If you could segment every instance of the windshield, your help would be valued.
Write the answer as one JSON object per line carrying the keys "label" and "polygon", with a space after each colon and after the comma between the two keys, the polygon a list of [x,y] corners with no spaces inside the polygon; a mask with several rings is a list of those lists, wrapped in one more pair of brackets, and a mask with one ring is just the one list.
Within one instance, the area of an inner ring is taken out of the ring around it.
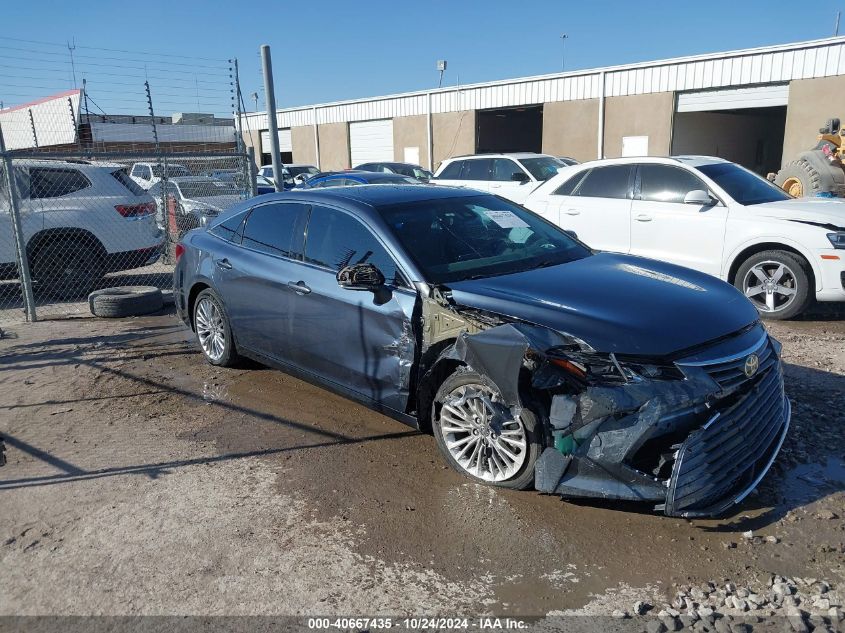
{"label": "windshield", "polygon": [[551,157],[538,157],[536,158],[523,158],[518,160],[531,174],[537,181],[545,181],[558,174],[558,169],[564,166],[558,159]]}
{"label": "windshield", "polygon": [[751,205],[792,199],[783,190],[761,177],[733,163],[714,163],[696,167],[699,171],[714,181],[723,189],[737,202],[743,205]]}
{"label": "windshield", "polygon": [[312,166],[288,166],[286,169],[286,174],[295,177],[301,174],[312,175],[318,173],[317,168]]}
{"label": "windshield", "polygon": [[560,229],[519,206],[490,195],[428,200],[379,207],[378,211],[398,240],[423,272],[428,282],[442,283],[514,273],[569,262],[589,256],[591,252]]}
{"label": "windshield", "polygon": [[[181,165],[168,165],[167,170],[167,177],[169,178],[191,176],[191,174],[187,168]],[[156,177],[160,177],[165,173],[163,165],[158,164],[152,166],[152,172]]]}
{"label": "windshield", "polygon": [[178,183],[179,188],[183,197],[189,199],[229,195],[239,195],[239,190],[233,183],[220,181],[195,181]]}

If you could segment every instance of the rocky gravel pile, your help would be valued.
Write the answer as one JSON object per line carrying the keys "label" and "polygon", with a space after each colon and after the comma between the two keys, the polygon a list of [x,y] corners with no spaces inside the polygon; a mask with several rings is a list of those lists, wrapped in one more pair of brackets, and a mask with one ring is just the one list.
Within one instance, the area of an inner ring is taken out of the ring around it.
{"label": "rocky gravel pile", "polygon": [[653,616],[641,619],[647,633],[661,633],[685,630],[722,633],[748,633],[759,630],[773,630],[794,631],[800,633],[814,631],[845,631],[845,613],[842,608],[843,596],[827,582],[812,578],[787,578],[772,574],[767,581],[759,586],[739,586],[732,582],[678,586],[671,604],[654,605],[641,601],[636,602],[629,611],[616,610],[613,615],[618,618],[630,618],[638,616]]}

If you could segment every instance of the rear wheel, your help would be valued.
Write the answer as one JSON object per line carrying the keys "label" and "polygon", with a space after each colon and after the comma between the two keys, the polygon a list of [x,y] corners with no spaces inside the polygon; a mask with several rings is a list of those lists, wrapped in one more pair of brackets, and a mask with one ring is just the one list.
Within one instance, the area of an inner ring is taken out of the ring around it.
{"label": "rear wheel", "polygon": [[533,482],[534,466],[542,448],[536,418],[528,409],[523,409],[518,417],[514,417],[502,400],[497,388],[487,379],[475,372],[460,368],[443,382],[435,397],[432,407],[432,425],[438,447],[448,463],[457,471],[479,482],[507,488],[526,489]]}
{"label": "rear wheel", "polygon": [[776,319],[788,319],[798,315],[808,307],[814,297],[810,284],[809,264],[802,257],[787,251],[775,250],[758,253],[748,258],[740,267],[737,273],[734,284],[755,306],[763,318]]}
{"label": "rear wheel", "polygon": [[197,296],[194,306],[194,327],[198,343],[207,359],[213,365],[228,367],[235,365],[239,359],[233,340],[230,323],[222,304],[216,294],[211,289],[205,289]]}
{"label": "rear wheel", "polygon": [[84,296],[91,292],[103,275],[102,260],[99,253],[100,249],[88,242],[77,240],[54,240],[39,248],[33,260],[33,276],[39,285],[39,290],[50,298],[61,299],[71,299]]}

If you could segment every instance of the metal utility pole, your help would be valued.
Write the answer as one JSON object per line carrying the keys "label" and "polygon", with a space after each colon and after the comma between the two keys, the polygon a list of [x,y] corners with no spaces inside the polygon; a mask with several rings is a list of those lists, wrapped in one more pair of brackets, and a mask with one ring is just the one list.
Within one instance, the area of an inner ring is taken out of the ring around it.
{"label": "metal utility pole", "polygon": [[447,60],[437,60],[437,68],[439,72],[439,79],[438,88],[442,87],[443,76],[445,71],[447,68]]}
{"label": "metal utility pole", "polygon": [[835,25],[834,36],[838,36],[839,34],[839,27],[840,23],[841,11],[837,11]]}
{"label": "metal utility pole", "polygon": [[261,45],[260,50],[263,72],[263,78],[264,82],[271,157],[274,179],[274,184],[276,191],[283,191],[283,178],[278,133],[278,125],[276,115],[276,104],[274,90],[271,56],[269,45]]}
{"label": "metal utility pole", "polygon": [[27,321],[32,322],[37,321],[32,283],[27,255],[25,239],[23,232],[19,204],[20,199],[15,176],[13,163],[6,149],[2,128],[0,126],[0,158],[3,162],[6,188],[9,192],[12,230],[14,239],[19,271],[21,289],[24,301],[24,308]]}
{"label": "metal utility pole", "polygon": [[72,70],[73,84],[72,88],[77,88],[77,83],[75,71],[75,66],[73,53],[76,47],[75,44],[75,37],[72,45],[71,42],[67,42],[67,47],[69,51]]}
{"label": "metal utility pole", "polygon": [[567,38],[568,40],[568,35],[564,33],[560,35],[560,37],[562,44],[562,65],[561,69],[563,73],[565,70],[565,42]]}

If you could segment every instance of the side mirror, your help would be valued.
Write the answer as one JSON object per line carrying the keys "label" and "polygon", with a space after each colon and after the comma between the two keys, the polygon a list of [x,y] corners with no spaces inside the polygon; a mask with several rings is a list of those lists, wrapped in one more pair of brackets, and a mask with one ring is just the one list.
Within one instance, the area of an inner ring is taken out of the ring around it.
{"label": "side mirror", "polygon": [[684,204],[689,204],[703,206],[713,206],[716,202],[712,196],[707,191],[701,190],[692,190],[687,193],[684,198]]}
{"label": "side mirror", "polygon": [[383,273],[373,264],[365,263],[361,263],[344,267],[337,273],[336,278],[339,286],[345,289],[353,290],[376,291],[384,286],[385,280]]}
{"label": "side mirror", "polygon": [[511,181],[522,183],[528,182],[530,179],[528,175],[523,172],[514,172],[511,177]]}

